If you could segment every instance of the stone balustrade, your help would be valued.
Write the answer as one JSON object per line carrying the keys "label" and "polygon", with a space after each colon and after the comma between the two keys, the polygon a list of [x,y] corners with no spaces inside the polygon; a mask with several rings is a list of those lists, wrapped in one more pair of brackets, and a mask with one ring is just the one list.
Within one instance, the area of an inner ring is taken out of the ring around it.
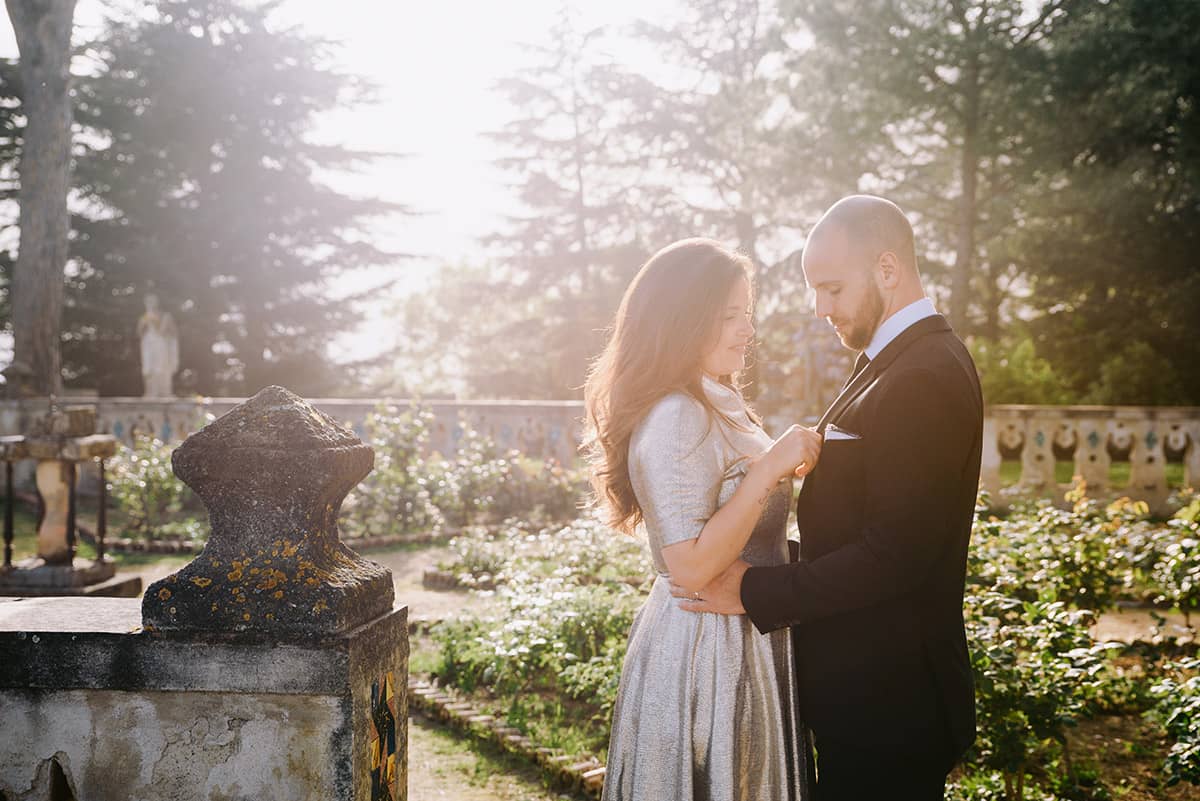
{"label": "stone balustrade", "polygon": [[[995,495],[1002,490],[1002,462],[1015,460],[1021,465],[1017,489],[1033,494],[1058,495],[1071,485],[1058,482],[1055,473],[1057,462],[1072,462],[1071,475],[1080,477],[1086,484],[1088,493],[1097,497],[1124,495],[1148,502],[1152,508],[1161,509],[1170,493],[1167,469],[1168,463],[1182,463],[1183,486],[1200,488],[1200,407],[1018,406],[990,406],[985,416],[981,485]],[[1114,462],[1129,462],[1129,484],[1114,487],[1109,476]]]}
{"label": "stone balustrade", "polygon": [[[455,452],[463,431],[461,422],[464,418],[474,429],[492,438],[502,449],[516,449],[531,456],[554,459],[568,465],[576,458],[583,417],[582,403],[571,401],[526,401],[522,400],[464,401],[429,400],[419,404],[433,414],[430,448],[447,456]],[[223,415],[244,401],[240,398],[194,398],[169,400],[117,397],[64,398],[96,407],[96,432],[110,434],[129,446],[136,432],[148,433],[169,444],[177,444],[211,420]],[[310,400],[311,404],[364,438],[366,418],[382,404],[406,410],[413,401],[406,399],[382,398],[349,399],[329,398]],[[46,399],[0,400],[0,435],[22,434],[24,427],[47,409]],[[94,492],[98,478],[93,468],[85,468],[80,477],[80,491]],[[32,465],[19,466],[14,479],[19,487],[32,488]]]}
{"label": "stone balustrade", "polygon": [[[1168,495],[1166,464],[1183,462],[1184,485],[1196,487],[1200,481],[1200,407],[1031,406],[999,405],[987,408],[981,484],[995,495],[1002,487],[1001,463],[1012,460],[1020,463],[1019,490],[1058,496],[1070,485],[1055,482],[1055,462],[1073,462],[1072,475],[1081,475],[1094,494],[1127,494],[1158,504]],[[580,401],[427,401],[421,404],[435,415],[430,447],[444,454],[455,452],[463,418],[504,447],[569,463],[576,458],[584,411]],[[169,443],[178,443],[209,419],[226,413],[241,401],[230,398],[205,398],[159,401],[136,398],[99,398],[92,401],[97,409],[97,429],[130,443],[134,431],[148,431]],[[382,403],[406,408],[409,400],[372,398],[368,399],[316,399],[311,404],[363,435],[366,417]],[[45,401],[0,401],[0,434],[19,433],[20,420],[41,411]],[[1128,486],[1110,486],[1109,469],[1114,462],[1130,462],[1130,476]],[[783,409],[769,416],[768,429],[780,430],[793,420]],[[89,476],[83,475],[80,486],[87,489]],[[799,416],[799,422],[814,422]]]}

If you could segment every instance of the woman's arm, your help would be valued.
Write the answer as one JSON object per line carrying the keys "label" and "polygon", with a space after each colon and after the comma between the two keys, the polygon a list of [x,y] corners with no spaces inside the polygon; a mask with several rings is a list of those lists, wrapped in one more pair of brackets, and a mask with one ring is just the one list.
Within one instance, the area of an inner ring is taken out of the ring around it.
{"label": "woman's arm", "polygon": [[755,459],[732,497],[710,517],[701,530],[699,537],[665,546],[661,551],[673,584],[690,591],[700,590],[737,560],[761,515],[767,499],[781,480],[805,476],[815,465],[821,448],[821,435],[814,430],[794,425],[759,457]]}

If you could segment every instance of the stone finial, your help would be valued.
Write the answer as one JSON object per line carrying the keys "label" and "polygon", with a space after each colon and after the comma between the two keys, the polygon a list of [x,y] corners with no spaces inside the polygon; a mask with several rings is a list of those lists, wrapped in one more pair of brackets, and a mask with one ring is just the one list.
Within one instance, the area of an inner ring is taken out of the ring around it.
{"label": "stone finial", "polygon": [[395,596],[390,570],[360,557],[338,540],[337,516],[344,497],[373,468],[374,452],[350,431],[283,387],[270,386],[191,436],[172,455],[173,472],[196,492],[207,508],[212,529],[206,546],[190,564],[147,588],[142,605],[143,625],[160,631],[252,632],[273,635],[319,635],[344,631],[390,610]]}

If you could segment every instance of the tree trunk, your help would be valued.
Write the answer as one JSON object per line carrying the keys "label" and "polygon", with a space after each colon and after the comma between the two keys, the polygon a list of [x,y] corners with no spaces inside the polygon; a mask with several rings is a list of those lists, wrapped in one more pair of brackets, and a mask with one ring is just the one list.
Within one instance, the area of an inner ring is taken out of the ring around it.
{"label": "tree trunk", "polygon": [[966,334],[967,315],[970,280],[975,254],[975,231],[977,210],[978,148],[980,100],[980,67],[977,52],[965,66],[964,85],[965,90],[963,140],[960,164],[962,190],[958,210],[958,227],[955,260],[951,278],[950,321],[961,337]]}
{"label": "tree trunk", "polygon": [[31,389],[39,395],[62,393],[60,341],[64,285],[63,272],[67,260],[69,225],[67,197],[70,184],[71,110],[69,91],[70,36],[76,0],[5,0],[19,49],[19,73],[22,84],[22,110],[26,118],[19,172],[19,254],[13,270],[11,299],[14,334],[14,362],[22,362],[32,370]]}

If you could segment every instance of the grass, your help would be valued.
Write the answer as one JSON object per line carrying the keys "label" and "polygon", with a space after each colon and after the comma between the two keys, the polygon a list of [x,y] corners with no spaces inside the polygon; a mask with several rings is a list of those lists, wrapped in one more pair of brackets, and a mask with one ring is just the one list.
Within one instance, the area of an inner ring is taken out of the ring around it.
{"label": "grass", "polygon": [[[13,562],[37,555],[36,514],[29,505],[18,502],[14,507]],[[107,553],[120,567],[139,567],[172,560],[187,562],[191,556],[142,553]],[[108,537],[119,536],[123,526],[123,517],[119,511],[110,509],[108,513]],[[76,558],[86,560],[94,560],[96,556],[96,547],[76,537]],[[77,515],[80,521],[94,529],[95,525],[94,509],[89,507],[95,502],[90,499],[84,499],[84,509]],[[5,512],[8,503],[0,497],[0,520]]]}
{"label": "grass", "polygon": [[[1109,471],[1109,483],[1112,488],[1121,488],[1127,486],[1130,480],[1131,466],[1129,462],[1113,462]],[[1021,472],[1021,462],[1014,460],[1002,461],[1000,472],[1001,484],[1012,485],[1018,482]],[[1166,475],[1168,486],[1174,488],[1184,487],[1184,467],[1182,463],[1167,462]],[[1074,463],[1070,461],[1057,461],[1055,467],[1055,481],[1060,484],[1071,484],[1074,472]]]}
{"label": "grass", "polygon": [[494,744],[461,736],[449,728],[420,716],[413,716],[409,722],[409,797],[421,801],[444,798],[456,801],[490,801],[501,798],[510,801],[576,801],[578,795],[555,792],[547,787],[546,780],[539,768],[522,758],[504,751]]}

